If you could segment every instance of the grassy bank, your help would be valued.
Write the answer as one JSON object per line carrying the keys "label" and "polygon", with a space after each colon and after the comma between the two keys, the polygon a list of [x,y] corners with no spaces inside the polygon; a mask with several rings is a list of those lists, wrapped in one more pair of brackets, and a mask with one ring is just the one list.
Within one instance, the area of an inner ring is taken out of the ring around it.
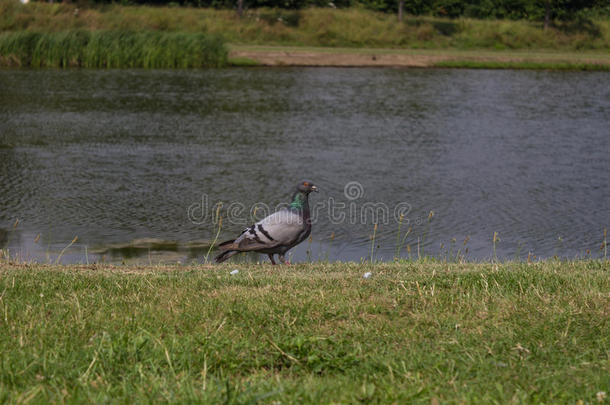
{"label": "grassy bank", "polygon": [[457,60],[455,61],[449,61],[439,62],[434,65],[435,67],[446,68],[481,69],[515,69],[540,70],[593,71],[610,71],[610,63],[603,63],[597,62],[591,63],[565,62],[550,62],[520,61],[489,61]]}
{"label": "grassy bank", "polygon": [[27,31],[0,33],[0,65],[26,67],[77,67],[100,68],[178,68],[221,67],[227,63],[227,50],[223,42],[219,37],[198,33],[137,32],[129,31],[94,31],[74,30],[55,33],[43,33]]}
{"label": "grassy bank", "polygon": [[610,53],[596,52],[572,52],[526,51],[455,50],[426,50],[375,48],[344,48],[231,45],[228,59],[232,65],[241,66],[261,65],[266,66],[387,66],[404,67],[450,67],[454,68],[519,69],[586,70],[610,71]]}
{"label": "grassy bank", "polygon": [[508,21],[461,19],[456,20],[425,17],[407,17],[403,23],[398,22],[395,15],[379,13],[357,8],[345,9],[307,9],[300,11],[292,11],[268,9],[248,10],[240,20],[232,10],[223,10],[171,7],[139,7],[112,5],[91,9],[81,9],[73,4],[63,4],[33,3],[23,6],[17,0],[0,0],[0,31],[24,31],[54,32],[70,30],[151,31],[221,34],[229,43],[276,45],[429,49],[543,49],[566,50],[610,50],[610,19],[595,20],[593,24],[558,24],[545,31],[540,23],[521,21]]}
{"label": "grassy bank", "polygon": [[[608,262],[594,261],[562,262],[549,261],[540,263],[470,264],[401,263],[372,265],[346,264],[317,264],[282,267],[259,265],[137,268],[133,267],[12,265],[0,263],[0,402],[167,402],[203,401],[231,403],[372,403],[501,402],[592,403],[602,399],[610,386],[610,271]],[[371,278],[363,278],[363,272],[372,272]]]}

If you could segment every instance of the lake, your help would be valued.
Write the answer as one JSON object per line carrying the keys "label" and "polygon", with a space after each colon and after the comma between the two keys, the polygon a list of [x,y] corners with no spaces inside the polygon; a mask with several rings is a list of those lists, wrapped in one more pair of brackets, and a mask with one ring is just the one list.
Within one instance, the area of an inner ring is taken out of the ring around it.
{"label": "lake", "polygon": [[[311,240],[292,250],[292,260],[391,260],[395,255],[414,258],[430,255],[442,260],[472,260],[528,258],[603,256],[604,229],[610,225],[610,73],[600,72],[568,72],[483,70],[345,68],[236,68],[220,70],[0,70],[0,243],[15,259],[45,262],[203,262],[211,240],[231,238],[252,221],[288,201],[298,180],[311,179],[321,190],[310,197],[315,219]],[[224,219],[219,233],[215,219],[217,211]]]}

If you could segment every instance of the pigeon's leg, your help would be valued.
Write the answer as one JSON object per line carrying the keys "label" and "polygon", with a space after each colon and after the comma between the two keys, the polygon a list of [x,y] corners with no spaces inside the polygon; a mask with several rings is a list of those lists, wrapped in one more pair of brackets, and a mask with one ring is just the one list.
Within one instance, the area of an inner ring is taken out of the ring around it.
{"label": "pigeon's leg", "polygon": [[269,257],[272,264],[272,265],[276,265],[276,263],[274,259],[273,254],[268,254],[268,258]]}
{"label": "pigeon's leg", "polygon": [[279,259],[282,264],[285,264],[290,265],[290,262],[286,260],[284,255],[283,254],[279,254]]}

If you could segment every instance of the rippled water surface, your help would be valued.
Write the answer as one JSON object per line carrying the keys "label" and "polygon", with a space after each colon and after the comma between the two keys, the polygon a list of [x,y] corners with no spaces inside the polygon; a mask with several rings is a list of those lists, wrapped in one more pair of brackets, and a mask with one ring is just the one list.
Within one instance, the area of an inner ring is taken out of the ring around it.
{"label": "rippled water surface", "polygon": [[[465,254],[467,259],[480,260],[493,256],[493,233],[497,232],[496,254],[503,258],[526,257],[529,252],[539,257],[602,255],[603,229],[610,225],[610,77],[608,73],[507,71],[304,68],[264,69],[259,68],[194,71],[20,71],[0,70],[0,244],[21,258],[53,262],[76,235],[78,239],[59,259],[64,262],[140,260],[147,261],[201,261],[217,231],[211,220],[214,202],[223,201],[221,240],[237,234],[250,220],[250,208],[257,202],[272,207],[289,199],[295,181],[308,177],[322,189],[310,201],[319,205],[311,241],[293,250],[293,260],[358,260],[368,258],[392,259],[399,243],[401,256],[431,255],[442,258]],[[400,236],[395,216],[405,213]],[[373,222],[379,223],[372,246]],[[349,182],[351,195],[344,195]]]}

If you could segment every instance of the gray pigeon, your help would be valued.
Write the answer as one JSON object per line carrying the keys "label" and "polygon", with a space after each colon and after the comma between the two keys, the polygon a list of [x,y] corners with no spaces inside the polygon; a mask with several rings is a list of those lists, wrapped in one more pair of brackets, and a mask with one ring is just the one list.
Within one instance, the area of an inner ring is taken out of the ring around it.
{"label": "gray pigeon", "polygon": [[285,254],[288,250],[300,243],[310,235],[311,229],[310,209],[308,199],[310,193],[318,191],[317,187],[309,181],[302,181],[297,185],[296,190],[292,198],[292,202],[288,208],[277,211],[251,226],[244,229],[237,239],[224,242],[217,246],[221,252],[215,259],[217,263],[223,262],[232,256],[240,252],[256,252],[268,254],[272,264],[276,264],[273,255],[278,254],[281,263],[286,263]]}

